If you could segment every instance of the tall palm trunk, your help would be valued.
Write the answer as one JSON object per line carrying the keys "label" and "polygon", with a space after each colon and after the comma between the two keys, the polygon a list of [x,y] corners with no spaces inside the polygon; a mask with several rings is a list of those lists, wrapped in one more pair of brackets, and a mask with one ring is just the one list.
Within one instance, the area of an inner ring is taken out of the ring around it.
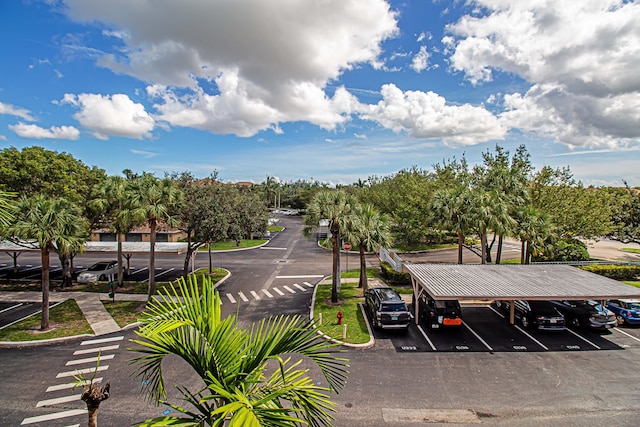
{"label": "tall palm trunk", "polygon": [[521,253],[520,262],[521,264],[525,264],[526,258],[527,243],[526,239],[521,239]]}
{"label": "tall palm trunk", "polygon": [[122,233],[117,233],[117,252],[118,270],[117,275],[118,287],[123,287],[123,260],[122,241],[123,237]]}
{"label": "tall palm trunk", "polygon": [[365,252],[364,248],[361,244],[359,247],[360,263],[360,276],[358,288],[363,288],[363,292],[367,291],[368,289],[367,269],[366,266]]}
{"label": "tall palm trunk", "polygon": [[50,255],[50,248],[48,243],[41,248],[42,282],[42,307],[41,326],[41,330],[45,330],[49,328],[49,277]]}
{"label": "tall palm trunk", "polygon": [[106,385],[96,384],[92,383],[90,386],[86,387],[82,394],[81,398],[86,404],[88,412],[88,427],[98,427],[97,418],[99,407],[102,401],[108,399],[110,391],[110,385],[108,382]]}
{"label": "tall palm trunk", "polygon": [[499,235],[498,238],[498,245],[496,255],[496,259],[495,263],[500,265],[502,252],[503,240],[503,235]]}
{"label": "tall palm trunk", "polygon": [[462,231],[458,231],[458,264],[463,264],[463,251],[464,239],[464,235]]}
{"label": "tall palm trunk", "polygon": [[332,303],[338,303],[338,282],[340,279],[340,272],[339,241],[340,241],[338,229],[331,229],[332,237],[332,247],[333,269],[332,283],[331,300]]}
{"label": "tall palm trunk", "polygon": [[149,265],[149,276],[148,297],[149,301],[155,293],[155,254],[156,232],[156,227],[157,223],[155,219],[149,220],[150,232],[150,242]]}
{"label": "tall palm trunk", "polygon": [[487,255],[486,257],[487,251],[487,239],[486,232],[481,232],[481,257],[482,259],[481,264],[487,264]]}

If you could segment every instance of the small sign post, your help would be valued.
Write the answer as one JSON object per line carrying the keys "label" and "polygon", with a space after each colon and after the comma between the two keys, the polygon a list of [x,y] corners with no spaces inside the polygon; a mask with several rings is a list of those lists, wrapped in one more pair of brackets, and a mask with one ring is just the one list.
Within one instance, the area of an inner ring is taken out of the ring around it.
{"label": "small sign post", "polygon": [[343,244],[343,248],[346,252],[347,250],[346,259],[346,271],[348,271],[348,254],[352,247],[351,243],[347,242],[344,242]]}

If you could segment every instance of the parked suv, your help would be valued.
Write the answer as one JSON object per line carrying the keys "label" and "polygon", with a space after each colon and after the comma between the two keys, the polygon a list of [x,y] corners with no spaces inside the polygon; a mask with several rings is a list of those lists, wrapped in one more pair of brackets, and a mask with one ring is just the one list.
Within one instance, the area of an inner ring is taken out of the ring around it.
{"label": "parked suv", "polygon": [[411,316],[405,303],[397,292],[391,288],[371,288],[365,292],[365,301],[367,309],[371,315],[374,326],[383,329],[407,329],[411,320]]}
{"label": "parked suv", "polygon": [[565,316],[567,323],[575,328],[588,327],[595,329],[606,329],[615,327],[617,323],[615,314],[597,302],[593,301],[567,300],[561,301],[552,301],[561,313]]}
{"label": "parked suv", "polygon": [[[525,328],[535,328],[539,330],[558,330],[560,331],[565,329],[565,318],[554,305],[550,301],[522,300],[516,300],[514,303],[514,317],[520,320],[521,325]],[[508,312],[510,309],[510,301],[496,301],[496,306],[503,308]]]}
{"label": "parked suv", "polygon": [[428,293],[423,293],[418,300],[418,312],[421,319],[425,320],[429,328],[434,329],[438,329],[444,326],[462,326],[461,311],[460,303],[456,300],[434,300]]}

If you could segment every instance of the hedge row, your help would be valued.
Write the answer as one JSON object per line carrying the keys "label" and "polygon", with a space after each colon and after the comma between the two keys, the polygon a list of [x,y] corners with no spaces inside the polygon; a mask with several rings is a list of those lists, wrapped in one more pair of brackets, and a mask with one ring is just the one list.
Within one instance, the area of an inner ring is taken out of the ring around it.
{"label": "hedge row", "polygon": [[388,262],[380,262],[381,270],[381,275],[385,278],[387,283],[391,285],[400,286],[412,286],[411,277],[409,273],[395,271]]}
{"label": "hedge row", "polygon": [[598,265],[593,265],[581,266],[582,269],[588,271],[616,280],[637,280],[640,275],[640,266],[630,265]]}

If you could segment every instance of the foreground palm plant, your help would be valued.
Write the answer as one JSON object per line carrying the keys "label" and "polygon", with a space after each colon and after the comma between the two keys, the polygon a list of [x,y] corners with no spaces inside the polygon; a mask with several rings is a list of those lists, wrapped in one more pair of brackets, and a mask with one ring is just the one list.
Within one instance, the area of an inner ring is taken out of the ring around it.
{"label": "foreground palm plant", "polygon": [[103,401],[108,399],[110,394],[110,383],[103,384],[95,379],[100,363],[100,352],[98,356],[95,369],[88,378],[83,372],[73,376],[76,381],[72,391],[74,391],[76,387],[82,387],[83,391],[80,399],[86,403],[88,414],[88,427],[97,427],[98,425],[97,418],[100,405]]}
{"label": "foreground palm plant", "polygon": [[[331,343],[319,337],[310,321],[297,316],[279,316],[261,321],[247,329],[240,328],[236,314],[222,319],[219,296],[210,278],[203,276],[200,290],[196,276],[190,275],[187,280],[181,278],[166,292],[161,290],[160,297],[151,301],[143,315],[144,325],[136,332],[141,339],[132,341],[141,346],[130,350],[143,354],[132,361],[138,366],[136,375],[141,377],[148,397],[155,402],[167,405],[182,415],[161,417],[147,420],[137,425],[148,426],[172,425],[189,426],[295,426],[302,423],[317,426],[331,425],[335,404],[329,400],[328,392],[340,392],[346,381],[348,361],[335,355],[339,350]],[[192,408],[186,409],[166,401],[166,392],[162,369],[162,360],[169,355],[176,355],[188,363],[204,382],[204,388],[195,391],[184,387],[178,387],[183,399]],[[307,374],[309,369],[300,369],[301,360],[291,362],[294,355],[307,356],[320,367],[328,383],[328,387],[317,386]]]}

